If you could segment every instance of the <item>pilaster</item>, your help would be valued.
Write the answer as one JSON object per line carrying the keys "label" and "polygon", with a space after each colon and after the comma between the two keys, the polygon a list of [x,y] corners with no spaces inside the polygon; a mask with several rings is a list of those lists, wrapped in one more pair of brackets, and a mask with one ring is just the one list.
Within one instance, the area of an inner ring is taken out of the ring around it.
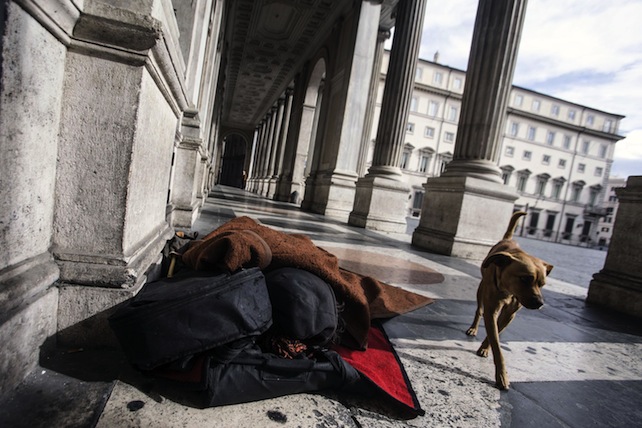
{"label": "pilaster", "polygon": [[639,253],[642,246],[642,234],[630,232],[642,230],[642,176],[632,176],[628,178],[626,187],[616,190],[619,204],[611,241],[603,269],[594,275],[588,290],[587,302],[595,305],[609,308],[627,314],[642,318],[642,258]]}

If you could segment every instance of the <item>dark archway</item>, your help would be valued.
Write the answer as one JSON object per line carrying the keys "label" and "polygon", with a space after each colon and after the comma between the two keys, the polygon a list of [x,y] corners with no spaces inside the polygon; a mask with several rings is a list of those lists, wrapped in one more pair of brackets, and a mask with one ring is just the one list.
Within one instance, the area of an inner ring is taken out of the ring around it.
{"label": "dark archway", "polygon": [[246,173],[245,169],[246,153],[246,142],[244,138],[237,134],[229,134],[224,141],[224,153],[222,158],[219,184],[240,188],[245,188]]}

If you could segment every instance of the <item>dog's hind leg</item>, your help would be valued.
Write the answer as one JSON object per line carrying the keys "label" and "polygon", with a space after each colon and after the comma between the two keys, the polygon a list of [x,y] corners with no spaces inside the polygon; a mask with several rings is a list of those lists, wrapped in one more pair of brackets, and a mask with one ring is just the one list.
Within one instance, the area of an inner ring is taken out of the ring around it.
{"label": "dog's hind leg", "polygon": [[478,329],[480,320],[483,315],[483,308],[481,292],[481,284],[477,291],[477,307],[474,318],[473,322],[469,328],[465,333],[469,336],[476,336]]}

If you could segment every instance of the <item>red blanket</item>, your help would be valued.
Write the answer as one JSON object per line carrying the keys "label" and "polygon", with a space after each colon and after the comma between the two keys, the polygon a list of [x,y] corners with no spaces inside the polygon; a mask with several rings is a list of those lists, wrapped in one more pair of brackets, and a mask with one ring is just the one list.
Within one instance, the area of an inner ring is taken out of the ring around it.
{"label": "red blanket", "polygon": [[345,332],[341,338],[341,343],[352,348],[365,349],[367,345],[370,320],[378,318],[387,318],[408,312],[431,303],[433,299],[386,284],[375,279],[341,269],[335,256],[317,246],[305,235],[284,233],[261,225],[248,217],[239,217],[229,221],[198,241],[194,241],[182,257],[183,263],[195,269],[223,268],[235,273],[238,269],[258,266],[262,269],[268,270],[284,267],[294,267],[306,270],[320,277],[332,286],[339,302],[344,305],[342,316],[345,322]]}

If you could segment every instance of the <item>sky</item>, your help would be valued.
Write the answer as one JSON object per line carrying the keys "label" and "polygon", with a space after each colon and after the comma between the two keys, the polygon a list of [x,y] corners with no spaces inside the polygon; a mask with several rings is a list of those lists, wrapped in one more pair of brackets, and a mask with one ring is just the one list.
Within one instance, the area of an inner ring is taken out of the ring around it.
{"label": "sky", "polygon": [[[526,14],[513,81],[515,85],[606,112],[626,116],[620,123],[619,132],[624,138],[617,142],[611,175],[625,178],[631,175],[642,175],[642,24],[642,0],[528,0]],[[428,0],[419,58],[433,60],[435,51],[439,52],[439,63],[466,71],[478,0],[449,0],[440,2]]]}

